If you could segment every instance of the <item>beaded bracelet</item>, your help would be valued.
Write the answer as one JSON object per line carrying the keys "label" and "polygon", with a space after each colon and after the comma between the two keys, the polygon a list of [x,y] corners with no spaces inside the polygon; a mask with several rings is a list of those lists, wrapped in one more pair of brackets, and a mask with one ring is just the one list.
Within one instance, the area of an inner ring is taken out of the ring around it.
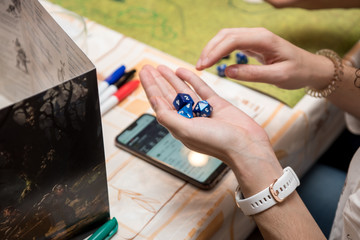
{"label": "beaded bracelet", "polygon": [[333,62],[334,66],[334,73],[333,78],[328,86],[323,89],[319,90],[313,89],[315,88],[305,87],[305,89],[306,93],[311,96],[319,98],[324,97],[324,98],[329,96],[337,87],[337,82],[341,81],[341,77],[344,73],[343,72],[343,67],[342,60],[339,56],[338,54],[331,50],[327,49],[323,49],[316,52],[317,55],[321,55],[326,57],[330,59]]}
{"label": "beaded bracelet", "polygon": [[355,87],[360,88],[360,68],[355,71],[355,76],[354,85]]}

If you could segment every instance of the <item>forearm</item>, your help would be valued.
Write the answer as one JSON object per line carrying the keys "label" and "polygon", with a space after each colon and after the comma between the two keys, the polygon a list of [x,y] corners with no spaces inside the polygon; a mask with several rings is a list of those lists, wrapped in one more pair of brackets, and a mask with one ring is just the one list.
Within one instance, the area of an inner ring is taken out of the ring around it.
{"label": "forearm", "polygon": [[309,212],[299,196],[296,191],[292,193],[292,194],[281,203],[275,205],[269,209],[261,213],[254,215],[254,219],[256,223],[264,238],[265,239],[325,239],[325,237],[315,221]]}
{"label": "forearm", "polygon": [[[326,239],[317,224],[307,209],[299,196],[295,191],[283,201],[264,211],[252,216],[265,239]],[[259,147],[253,155],[249,154],[252,152],[251,146],[248,152],[247,157],[250,159],[239,161],[230,161],[235,163],[234,172],[239,182],[244,197],[247,198],[252,196],[266,188],[282,175],[282,169],[275,155],[269,148],[259,146]],[[235,164],[239,162],[244,164],[240,167]]]}
{"label": "forearm", "polygon": [[[355,78],[357,77],[355,73],[358,70],[343,63],[343,74],[339,73],[339,81],[336,81],[335,88],[332,93],[326,98],[331,102],[343,110],[360,119],[360,108],[357,104],[356,99],[360,99],[360,78],[354,83]],[[305,53],[303,56],[305,64],[303,67],[306,71],[307,76],[303,79],[303,85],[307,86],[317,91],[327,88],[334,79],[334,63],[328,58],[324,56],[313,54],[309,56]],[[360,76],[360,70],[357,75]],[[338,71],[341,71],[340,67]]]}
{"label": "forearm", "polygon": [[[356,69],[350,66],[344,65],[344,73],[342,77],[340,82],[338,82],[338,86],[336,89],[328,98],[333,104],[357,118],[360,119],[360,108],[357,99],[360,99],[360,78],[355,75]],[[360,72],[359,70],[358,75],[359,77]],[[357,81],[355,82],[356,77]]]}
{"label": "forearm", "polygon": [[266,1],[275,7],[280,8],[291,7],[295,7],[309,9],[315,9],[334,8],[353,8],[360,7],[360,1],[358,0],[348,0],[344,1],[336,0],[268,0]]}

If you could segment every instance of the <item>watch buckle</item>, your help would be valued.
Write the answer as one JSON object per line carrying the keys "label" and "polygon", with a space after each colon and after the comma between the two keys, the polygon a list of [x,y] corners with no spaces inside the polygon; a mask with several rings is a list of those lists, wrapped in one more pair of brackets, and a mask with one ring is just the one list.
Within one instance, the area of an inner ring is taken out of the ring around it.
{"label": "watch buckle", "polygon": [[269,190],[274,200],[279,203],[283,201],[285,199],[282,199],[278,197],[279,193],[279,190],[275,190],[273,187],[275,183],[276,183],[278,179],[275,179],[273,183],[269,186]]}

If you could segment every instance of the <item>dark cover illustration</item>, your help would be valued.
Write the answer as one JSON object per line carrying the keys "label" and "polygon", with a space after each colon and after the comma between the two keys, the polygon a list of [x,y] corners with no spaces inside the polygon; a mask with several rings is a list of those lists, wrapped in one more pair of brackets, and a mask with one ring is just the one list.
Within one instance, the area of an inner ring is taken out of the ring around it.
{"label": "dark cover illustration", "polygon": [[101,121],[98,106],[96,72],[93,70],[88,73],[5,108],[0,111],[0,207],[1,211],[0,222],[0,239],[73,239],[77,235],[89,231],[103,223],[109,218],[109,211]]}

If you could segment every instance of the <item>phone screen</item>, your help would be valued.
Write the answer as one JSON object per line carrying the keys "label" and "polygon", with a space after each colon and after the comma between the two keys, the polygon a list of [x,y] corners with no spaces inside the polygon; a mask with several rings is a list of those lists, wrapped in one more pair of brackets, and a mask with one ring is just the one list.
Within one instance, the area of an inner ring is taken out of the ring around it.
{"label": "phone screen", "polygon": [[206,189],[212,187],[222,176],[227,168],[225,164],[216,158],[194,152],[183,145],[180,141],[175,139],[168,131],[168,130],[159,124],[154,116],[148,114],[144,114],[120,134],[116,138],[117,147],[118,146],[135,154],[163,169],[168,170],[178,176],[202,188]]}

